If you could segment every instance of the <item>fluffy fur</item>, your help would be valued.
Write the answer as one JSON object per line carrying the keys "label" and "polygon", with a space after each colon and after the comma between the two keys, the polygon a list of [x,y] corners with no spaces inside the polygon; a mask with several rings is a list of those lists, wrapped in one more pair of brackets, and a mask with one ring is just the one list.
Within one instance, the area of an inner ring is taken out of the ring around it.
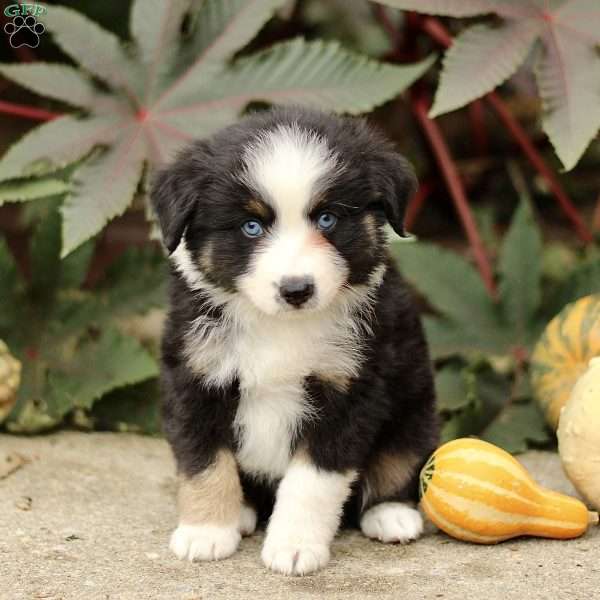
{"label": "fluffy fur", "polygon": [[[402,236],[405,202],[416,186],[410,165],[361,120],[345,119],[299,108],[273,110],[252,116],[207,140],[194,143],[157,177],[151,196],[171,259],[171,306],[163,340],[164,429],[175,455],[183,486],[200,485],[209,479],[228,483],[223,489],[236,489],[231,476],[239,478],[244,498],[221,498],[231,522],[216,522],[202,501],[196,514],[187,506],[171,542],[176,555],[193,559],[217,559],[235,552],[241,532],[251,533],[258,519],[269,520],[262,560],[272,569],[288,574],[304,574],[326,564],[330,545],[342,515],[348,524],[361,525],[365,535],[385,541],[409,541],[421,532],[420,515],[406,504],[416,499],[418,469],[438,443],[432,377],[421,325],[409,293],[386,251],[386,221]],[[203,487],[195,487],[191,498],[203,498]]]}

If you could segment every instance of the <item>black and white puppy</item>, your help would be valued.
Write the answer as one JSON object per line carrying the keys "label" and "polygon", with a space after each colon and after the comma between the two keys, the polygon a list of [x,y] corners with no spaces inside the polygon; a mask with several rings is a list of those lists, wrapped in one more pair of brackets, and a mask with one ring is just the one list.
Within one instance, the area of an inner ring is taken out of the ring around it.
{"label": "black and white puppy", "polygon": [[235,553],[242,535],[253,533],[257,519],[269,520],[261,558],[270,569],[287,574],[304,574],[325,566],[342,514],[346,522],[358,524],[366,536],[386,542],[406,542],[420,536],[423,521],[415,507],[418,469],[438,443],[430,362],[418,315],[402,280],[386,251],[386,221],[402,236],[405,204],[416,185],[411,166],[361,120],[347,119],[300,108],[284,108],[256,114],[204,141],[194,143],[157,176],[151,197],[171,260],[170,308],[163,340],[164,429],[175,455],[179,477],[179,524],[170,541],[176,556],[199,560],[221,559]]}

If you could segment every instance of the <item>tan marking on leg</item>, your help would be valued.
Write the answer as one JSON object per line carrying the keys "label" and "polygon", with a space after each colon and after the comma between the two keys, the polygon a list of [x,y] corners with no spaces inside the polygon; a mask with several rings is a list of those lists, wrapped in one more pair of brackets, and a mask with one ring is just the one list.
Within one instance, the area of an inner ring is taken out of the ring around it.
{"label": "tan marking on leg", "polygon": [[180,515],[180,522],[189,525],[209,524],[222,525],[238,524],[243,496],[236,461],[231,452],[227,450],[220,450],[217,454],[213,463],[202,472],[190,478],[181,478],[178,497],[178,503]]}
{"label": "tan marking on leg", "polygon": [[378,230],[375,218],[373,214],[367,213],[363,219],[363,224],[373,244],[376,244],[378,240]]}
{"label": "tan marking on leg", "polygon": [[363,483],[363,506],[369,505],[380,498],[388,498],[399,492],[411,479],[419,462],[419,458],[412,454],[397,454],[389,452],[381,452],[371,462],[366,470]]}

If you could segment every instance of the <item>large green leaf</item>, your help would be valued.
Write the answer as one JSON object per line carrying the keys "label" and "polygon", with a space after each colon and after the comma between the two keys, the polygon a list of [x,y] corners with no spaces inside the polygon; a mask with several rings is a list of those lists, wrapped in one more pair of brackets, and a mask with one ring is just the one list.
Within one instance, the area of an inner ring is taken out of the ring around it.
{"label": "large green leaf", "polygon": [[138,131],[134,130],[129,132],[129,138],[125,131],[122,141],[93,160],[85,163],[75,173],[72,187],[61,209],[63,220],[63,257],[86,240],[98,233],[109,220],[125,212],[138,186],[143,168],[145,147]]}
{"label": "large green leaf", "polygon": [[117,135],[120,122],[118,118],[102,117],[93,117],[82,119],[67,115],[43,124],[33,129],[11,146],[0,162],[0,181],[48,173],[58,170],[88,154],[94,146],[111,143]]}
{"label": "large green leaf", "polygon": [[528,347],[532,342],[532,323],[541,303],[541,266],[542,240],[532,212],[530,199],[523,197],[515,213],[510,228],[503,241],[499,262],[500,282],[500,292],[504,317],[512,332],[514,344]]}
{"label": "large green leaf", "polygon": [[0,65],[0,73],[8,78],[38,94],[79,107],[89,108],[93,106],[97,92],[89,78],[80,71],[71,66],[41,62],[10,65]]}
{"label": "large green leaf", "polygon": [[227,119],[232,119],[239,110],[252,100],[261,100],[280,104],[299,103],[324,109],[355,114],[368,110],[392,98],[404,90],[424,73],[434,61],[433,57],[411,66],[397,66],[378,63],[343,49],[337,43],[317,41],[311,42],[298,39],[276,45],[251,57],[241,59],[204,89],[197,92],[195,103],[161,113],[161,118],[175,127],[183,128],[187,124],[210,131],[214,121],[216,128],[223,124],[217,115],[224,110]]}
{"label": "large green leaf", "polygon": [[423,322],[432,357],[436,359],[444,358],[455,355],[461,355],[467,357],[477,357],[483,355],[501,355],[506,353],[510,345],[510,335],[498,324],[492,326],[488,329],[483,329],[462,323],[454,323],[445,319],[428,317],[424,317]]}
{"label": "large green leaf", "polygon": [[445,315],[462,329],[485,331],[496,328],[498,323],[495,308],[476,270],[464,259],[457,254],[430,243],[420,242],[414,243],[396,242],[391,245],[391,251],[403,274],[412,285],[427,298],[428,302],[441,314]]}
{"label": "large green leaf", "polygon": [[271,18],[276,9],[285,4],[287,0],[204,0],[201,5],[196,19],[196,32],[186,54],[192,57],[187,66],[174,82],[162,93],[157,102],[157,107],[168,108],[191,102],[196,98],[199,82],[205,83],[222,70],[224,65],[238,50],[249,42],[263,25]]}
{"label": "large green leaf", "polygon": [[[63,256],[99,231],[109,220],[123,212],[131,202],[145,165],[151,168],[170,160],[183,145],[233,122],[250,102],[301,103],[352,114],[369,109],[396,96],[425,71],[433,59],[409,67],[378,63],[346,51],[335,44],[294,40],[233,62],[234,56],[260,29],[286,0],[171,0],[167,2],[136,0],[132,6],[130,25],[133,41],[127,48],[120,40],[73,10],[54,6],[45,23],[61,48],[107,86],[95,86],[66,66],[5,67],[5,74],[20,83],[56,99],[86,106],[91,117],[79,121],[68,115],[35,129],[9,150],[0,163],[0,181],[50,173],[85,157],[86,163],[75,168],[74,183],[66,197],[63,209]],[[185,35],[181,32],[185,16]]]}
{"label": "large green leaf", "polygon": [[43,177],[43,178],[4,182],[0,184],[0,205],[6,202],[22,202],[40,198],[52,196],[64,193],[69,190],[69,183],[55,177]]}
{"label": "large green leaf", "polygon": [[140,87],[141,71],[124,50],[118,37],[104,29],[78,12],[61,6],[54,6],[44,15],[44,23],[46,27],[52,34],[54,41],[69,55],[89,72],[105,81],[116,88],[124,90],[130,98],[134,98],[138,95]]}
{"label": "large green leaf", "polygon": [[537,66],[536,73],[537,83],[542,100],[543,116],[543,126],[566,170],[574,167],[600,127],[600,62],[597,48],[585,38],[581,39],[573,35],[568,28],[557,26],[544,33],[545,48]]}
{"label": "large green leaf", "polygon": [[501,447],[514,454],[525,452],[529,446],[528,441],[538,445],[548,443],[551,439],[542,414],[534,402],[529,402],[522,404],[509,404],[484,431],[481,435],[482,439]]}
{"label": "large green leaf", "polygon": [[88,341],[81,346],[64,368],[51,371],[48,376],[47,402],[50,416],[61,418],[75,407],[90,409],[94,402],[110,391],[128,385],[138,383],[157,376],[158,368],[155,360],[135,339],[124,336],[109,328],[96,340]]}
{"label": "large green leaf", "polygon": [[461,107],[491,91],[513,74],[526,57],[541,28],[539,21],[525,20],[508,20],[495,27],[484,24],[476,25],[467,29],[455,38],[452,45],[444,56],[443,67],[433,106],[429,116],[434,117]]}

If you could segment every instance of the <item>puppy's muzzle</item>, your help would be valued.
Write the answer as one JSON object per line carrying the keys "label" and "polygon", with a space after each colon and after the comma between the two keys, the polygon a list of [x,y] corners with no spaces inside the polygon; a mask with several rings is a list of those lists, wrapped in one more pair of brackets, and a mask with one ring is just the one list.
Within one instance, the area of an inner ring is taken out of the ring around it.
{"label": "puppy's muzzle", "polygon": [[308,275],[303,277],[289,277],[283,278],[279,287],[279,292],[282,299],[289,305],[299,308],[309,300],[314,295],[315,287],[313,278]]}

